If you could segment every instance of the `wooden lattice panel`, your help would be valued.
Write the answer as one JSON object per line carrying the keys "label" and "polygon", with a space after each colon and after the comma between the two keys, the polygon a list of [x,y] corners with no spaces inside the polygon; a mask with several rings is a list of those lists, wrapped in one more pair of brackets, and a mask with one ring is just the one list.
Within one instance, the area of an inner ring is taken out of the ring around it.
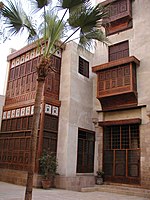
{"label": "wooden lattice panel", "polygon": [[23,137],[19,136],[21,137],[8,137],[6,138],[0,137],[0,168],[5,168],[23,170],[27,170],[29,169],[30,153],[30,136]]}
{"label": "wooden lattice panel", "polygon": [[[6,101],[5,105],[15,104],[21,102],[34,100],[35,99],[35,95],[37,80],[36,68],[39,62],[39,57],[34,57],[32,58],[31,54],[29,60],[28,54],[26,54],[27,56],[23,59],[26,59],[22,62],[18,60],[22,58],[17,58],[15,62],[10,60],[10,66],[9,77],[7,86],[6,97]],[[46,81],[45,88],[45,96],[51,96],[52,99],[57,99],[58,101],[59,95],[60,74],[61,63],[61,59],[60,57],[52,56],[54,71],[50,71]]]}
{"label": "wooden lattice panel", "polygon": [[127,29],[132,28],[132,1],[130,0],[108,0],[104,2],[103,1],[102,5],[107,6],[109,14],[109,17],[104,20],[104,22],[106,26],[106,34],[108,35],[116,33]]}
{"label": "wooden lattice panel", "polygon": [[104,96],[112,95],[117,93],[121,93],[126,91],[130,91],[132,87],[132,85],[130,73],[130,66],[129,64],[127,65],[121,66],[113,68],[114,69],[109,69],[104,71],[100,71],[98,74],[98,84],[99,82],[98,89],[98,97],[100,97],[100,98]]}
{"label": "wooden lattice panel", "polygon": [[92,71],[97,73],[97,98],[100,100],[102,107],[103,110],[109,110],[116,109],[133,106],[137,105],[137,89],[136,72],[136,68],[139,64],[139,62],[135,57],[131,56],[132,57],[119,58],[121,59],[111,61],[107,63],[97,66],[93,67]]}

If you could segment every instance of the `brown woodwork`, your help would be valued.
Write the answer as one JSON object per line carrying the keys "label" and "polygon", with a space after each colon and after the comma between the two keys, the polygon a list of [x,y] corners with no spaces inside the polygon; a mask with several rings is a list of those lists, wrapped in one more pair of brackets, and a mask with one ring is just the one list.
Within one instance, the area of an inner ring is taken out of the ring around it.
{"label": "brown woodwork", "polygon": [[79,65],[78,72],[84,76],[88,78],[89,78],[89,62],[84,59],[83,58],[79,56]]}
{"label": "brown woodwork", "polygon": [[139,130],[139,124],[128,124],[120,125],[114,124],[116,125],[106,126],[104,128],[104,158],[103,167],[105,174],[105,181],[124,183],[133,184],[139,184],[140,182],[140,151]]}
{"label": "brown woodwork", "polygon": [[129,57],[129,42],[127,41],[126,41],[112,45],[108,47],[109,53],[108,52],[109,57],[109,59],[108,57],[109,62],[115,60],[121,59],[122,58]]}
{"label": "brown woodwork", "polygon": [[92,68],[92,71],[97,73],[97,98],[100,100],[102,107],[103,110],[110,110],[119,109],[124,107],[128,107],[137,105],[137,96],[136,75],[136,66],[139,65],[139,60],[137,59],[133,56],[129,57],[122,58],[118,60],[114,60],[109,62]]}
{"label": "brown woodwork", "polygon": [[25,170],[25,171],[29,169],[30,157],[30,143],[31,137],[29,136],[24,136],[16,137],[7,136],[3,137],[0,137],[0,168],[6,168],[20,170]]}
{"label": "brown woodwork", "polygon": [[141,119],[139,118],[135,118],[133,119],[119,120],[111,121],[107,121],[99,122],[99,125],[102,126],[106,126],[119,125],[134,124],[141,124]]}
{"label": "brown woodwork", "polygon": [[95,133],[91,131],[79,128],[78,133],[78,143],[77,160],[77,170],[76,168],[77,173],[93,173],[94,171],[94,157],[95,139]]}
{"label": "brown woodwork", "polygon": [[110,35],[127,29],[132,28],[132,0],[107,0],[101,4],[104,6],[107,6],[109,13],[109,17],[104,20],[104,24],[106,24],[106,35]]}
{"label": "brown woodwork", "polygon": [[[6,97],[5,104],[3,110],[3,117],[0,136],[0,168],[6,168],[20,170],[28,170],[30,162],[30,155],[31,133],[33,116],[32,109],[34,104],[37,80],[36,68],[38,64],[39,60],[38,59],[40,55],[37,52],[36,44],[32,44],[8,56],[8,60],[10,64],[9,74],[7,86]],[[43,108],[41,111],[41,116],[39,126],[36,169],[36,172],[38,172],[38,160],[43,148],[56,152],[57,148],[58,121],[59,109],[60,104],[59,97],[60,76],[61,68],[61,50],[52,57],[53,62],[53,70],[50,71],[46,79],[45,84],[43,90],[43,94],[41,102]],[[51,115],[45,114],[45,104],[50,104],[52,108]]]}

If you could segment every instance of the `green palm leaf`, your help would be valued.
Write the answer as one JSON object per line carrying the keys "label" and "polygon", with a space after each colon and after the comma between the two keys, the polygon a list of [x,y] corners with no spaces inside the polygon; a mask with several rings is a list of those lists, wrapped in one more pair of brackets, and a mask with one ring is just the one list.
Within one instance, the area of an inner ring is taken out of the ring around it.
{"label": "green palm leaf", "polygon": [[99,41],[107,45],[108,44],[110,43],[108,39],[105,35],[101,29],[96,29],[92,31],[85,34],[84,35],[81,31],[80,35],[80,39],[79,44],[85,48],[88,48],[93,47],[93,40]]}
{"label": "green palm leaf", "polygon": [[94,7],[88,7],[90,8],[85,7],[81,7],[83,8],[79,11],[79,10],[70,14],[70,17],[68,21],[70,25],[74,28],[80,27],[82,30],[82,32],[88,32],[95,27],[98,27],[100,23],[100,22],[106,15],[107,14],[105,8],[101,7],[98,3],[98,5]]}
{"label": "green palm leaf", "polygon": [[27,29],[29,34],[29,38],[34,36],[36,35],[36,31],[31,18],[27,16],[27,15],[23,9],[22,10],[21,2],[16,2],[12,3],[11,1],[7,0],[7,2],[8,6],[5,5],[1,10],[1,11],[3,15],[6,19],[5,22],[6,28],[8,28],[11,35],[14,35],[18,33],[24,29],[25,28]]}
{"label": "green palm leaf", "polygon": [[63,21],[59,20],[58,15],[57,17],[57,13],[54,13],[50,11],[48,11],[45,16],[45,20],[46,24],[42,26],[42,23],[41,25],[42,29],[41,27],[40,33],[43,37],[44,35],[44,41],[48,41],[47,45],[45,45],[45,47],[44,56],[47,57],[51,54],[55,43],[61,39],[63,37],[65,28],[65,23],[64,25]]}

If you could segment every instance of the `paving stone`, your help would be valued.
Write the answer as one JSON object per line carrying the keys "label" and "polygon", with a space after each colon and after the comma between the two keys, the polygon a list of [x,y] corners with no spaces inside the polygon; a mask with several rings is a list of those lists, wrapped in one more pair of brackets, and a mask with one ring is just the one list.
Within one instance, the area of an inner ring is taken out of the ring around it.
{"label": "paving stone", "polygon": [[[148,200],[148,198],[139,197],[135,196],[123,195],[105,192],[101,192],[97,191],[93,192],[78,192],[65,190],[57,189],[52,189],[46,190],[34,188],[33,191],[33,200]],[[24,200],[24,196],[25,188],[24,186],[20,186],[3,182],[0,182],[0,200]]]}

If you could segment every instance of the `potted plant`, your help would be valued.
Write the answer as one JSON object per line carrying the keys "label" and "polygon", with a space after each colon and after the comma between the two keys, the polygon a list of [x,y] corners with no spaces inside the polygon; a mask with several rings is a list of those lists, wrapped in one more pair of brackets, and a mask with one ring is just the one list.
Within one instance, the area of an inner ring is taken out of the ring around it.
{"label": "potted plant", "polygon": [[100,170],[99,170],[95,173],[97,174],[96,177],[96,184],[98,185],[102,185],[103,183],[104,176],[104,172]]}
{"label": "potted plant", "polygon": [[40,172],[44,177],[44,179],[42,181],[42,185],[44,189],[47,189],[51,187],[54,187],[54,179],[57,173],[56,174],[58,165],[58,163],[55,155],[56,154],[49,151],[46,151],[44,150],[42,155],[39,160],[40,168]]}

